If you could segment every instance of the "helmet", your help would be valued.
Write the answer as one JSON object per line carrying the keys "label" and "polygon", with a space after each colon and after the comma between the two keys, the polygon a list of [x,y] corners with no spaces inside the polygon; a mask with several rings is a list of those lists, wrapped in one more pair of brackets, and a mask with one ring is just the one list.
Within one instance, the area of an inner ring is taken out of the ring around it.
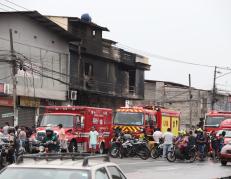
{"label": "helmet", "polygon": [[202,132],[204,131],[200,128],[196,130],[198,131],[196,132]]}
{"label": "helmet", "polygon": [[186,131],[185,130],[181,130],[177,132],[181,135],[186,135]]}
{"label": "helmet", "polygon": [[53,132],[53,129],[51,127],[47,127],[46,130],[46,132]]}

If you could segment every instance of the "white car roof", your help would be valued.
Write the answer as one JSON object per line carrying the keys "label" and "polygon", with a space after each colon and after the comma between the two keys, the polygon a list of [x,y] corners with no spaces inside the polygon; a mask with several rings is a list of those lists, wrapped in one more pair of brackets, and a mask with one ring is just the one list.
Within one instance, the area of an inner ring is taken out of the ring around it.
{"label": "white car roof", "polygon": [[[77,169],[88,170],[92,170],[107,166],[116,166],[119,168],[117,164],[108,161],[108,159],[105,163],[104,159],[105,159],[109,156],[104,155],[88,156],[83,157],[82,159],[78,159],[72,160],[71,157],[67,159],[62,159],[58,157],[56,159],[48,158],[50,157],[44,158],[46,157],[42,158],[37,157],[40,155],[31,155],[31,159],[28,154],[26,158],[25,159],[24,157],[22,162],[18,162],[15,164],[9,165],[8,168],[40,168],[47,169],[45,168],[56,169]],[[86,164],[86,159],[84,165],[84,159],[88,158],[87,162]],[[60,156],[62,155],[58,155],[56,156]]]}

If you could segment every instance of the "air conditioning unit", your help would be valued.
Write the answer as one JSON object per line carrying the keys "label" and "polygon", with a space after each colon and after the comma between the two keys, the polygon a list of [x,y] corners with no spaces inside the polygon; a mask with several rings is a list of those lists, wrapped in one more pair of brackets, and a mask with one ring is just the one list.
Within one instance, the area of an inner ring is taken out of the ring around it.
{"label": "air conditioning unit", "polygon": [[77,100],[77,91],[71,91],[73,90],[69,91],[69,99],[73,100]]}

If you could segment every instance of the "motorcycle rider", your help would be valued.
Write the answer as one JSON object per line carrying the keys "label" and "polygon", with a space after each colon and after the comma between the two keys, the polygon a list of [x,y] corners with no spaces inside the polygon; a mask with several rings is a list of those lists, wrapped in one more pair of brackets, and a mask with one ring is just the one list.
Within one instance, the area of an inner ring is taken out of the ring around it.
{"label": "motorcycle rider", "polygon": [[181,132],[181,137],[179,137],[175,144],[178,149],[179,149],[180,153],[184,155],[185,156],[186,156],[188,147],[188,143],[189,143],[188,137],[186,131],[181,131],[180,134]]}
{"label": "motorcycle rider", "polygon": [[155,132],[153,134],[153,138],[156,144],[159,144],[160,142],[161,137],[162,139],[163,134],[160,130],[160,128],[156,128]]}
{"label": "motorcycle rider", "polygon": [[42,142],[44,145],[45,143],[45,151],[46,153],[54,151],[57,151],[58,142],[57,137],[53,130],[51,129],[53,128],[47,127],[46,130],[46,134]]}

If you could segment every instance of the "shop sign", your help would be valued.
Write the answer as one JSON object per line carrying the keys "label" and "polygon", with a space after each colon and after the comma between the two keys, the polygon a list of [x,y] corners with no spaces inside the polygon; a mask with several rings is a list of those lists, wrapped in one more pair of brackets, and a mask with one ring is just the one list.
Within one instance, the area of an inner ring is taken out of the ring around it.
{"label": "shop sign", "polygon": [[13,106],[13,99],[8,97],[0,97],[0,106]]}
{"label": "shop sign", "polygon": [[40,99],[36,98],[24,97],[20,97],[20,106],[29,107],[39,107],[40,105]]}
{"label": "shop sign", "polygon": [[4,118],[13,117],[14,115],[14,113],[4,113],[6,114],[2,114],[2,118]]}

